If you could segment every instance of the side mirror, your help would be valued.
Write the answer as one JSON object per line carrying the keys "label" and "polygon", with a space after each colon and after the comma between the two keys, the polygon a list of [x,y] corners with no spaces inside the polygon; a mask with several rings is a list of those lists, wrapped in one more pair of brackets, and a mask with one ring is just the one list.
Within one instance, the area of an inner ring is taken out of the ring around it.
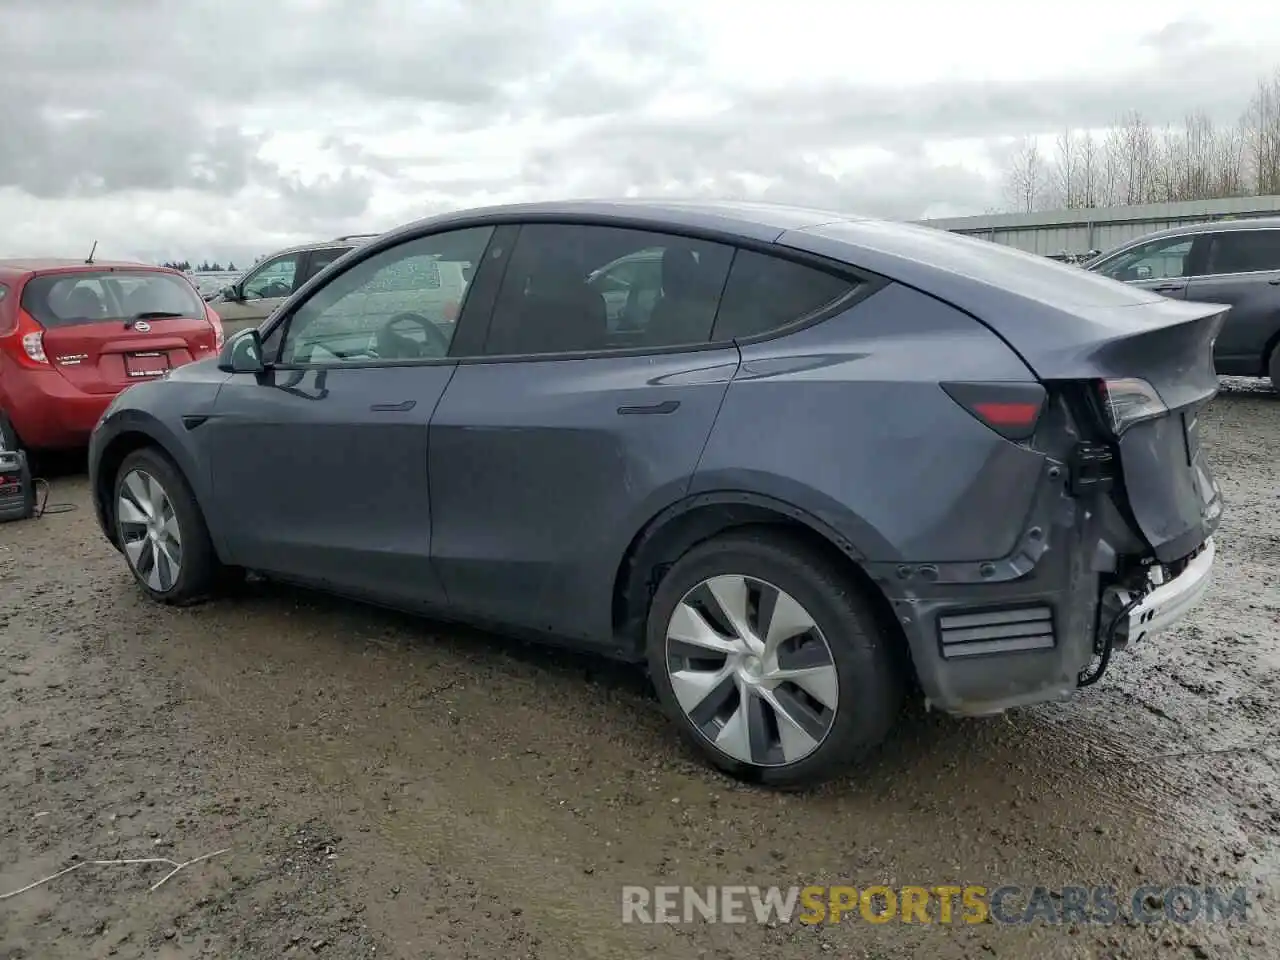
{"label": "side mirror", "polygon": [[248,373],[257,374],[265,371],[265,364],[263,358],[261,337],[257,328],[248,328],[235,334],[224,343],[218,359],[218,369],[230,373]]}
{"label": "side mirror", "polygon": [[234,302],[243,302],[243,296],[238,285],[233,283],[222,288],[220,295],[225,301]]}

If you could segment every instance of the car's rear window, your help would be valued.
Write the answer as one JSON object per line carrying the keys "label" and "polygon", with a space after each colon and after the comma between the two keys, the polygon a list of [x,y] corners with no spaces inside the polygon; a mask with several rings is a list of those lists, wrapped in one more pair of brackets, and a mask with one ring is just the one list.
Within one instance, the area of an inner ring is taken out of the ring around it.
{"label": "car's rear window", "polygon": [[175,317],[201,318],[204,314],[203,302],[189,281],[179,275],[147,270],[114,270],[110,271],[82,271],[40,275],[31,279],[24,288],[21,300],[22,309],[47,329],[102,321]]}

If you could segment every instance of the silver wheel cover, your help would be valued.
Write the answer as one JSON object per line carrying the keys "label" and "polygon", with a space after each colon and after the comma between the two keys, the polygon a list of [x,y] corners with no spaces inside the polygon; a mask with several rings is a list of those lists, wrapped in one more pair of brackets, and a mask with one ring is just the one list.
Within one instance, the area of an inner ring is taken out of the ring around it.
{"label": "silver wheel cover", "polygon": [[732,759],[759,767],[794,764],[814,752],[829,734],[838,708],[839,680],[830,647],[810,614],[793,597],[766,581],[737,575],[724,575],[707,579],[690,590],[676,607],[666,629],[666,665],[674,696],[688,720],[713,746]]}
{"label": "silver wheel cover", "polygon": [[135,574],[154,591],[164,594],[173,588],[181,572],[182,554],[182,535],[173,505],[166,491],[154,477],[139,468],[128,472],[121,485],[116,510],[120,541],[128,561]]}

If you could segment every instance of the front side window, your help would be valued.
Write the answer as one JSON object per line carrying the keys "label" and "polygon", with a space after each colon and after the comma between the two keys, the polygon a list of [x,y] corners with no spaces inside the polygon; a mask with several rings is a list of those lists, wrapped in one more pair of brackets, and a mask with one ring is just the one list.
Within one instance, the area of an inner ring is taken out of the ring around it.
{"label": "front side window", "polygon": [[1183,237],[1179,238],[1166,238],[1143,244],[1118,255],[1097,268],[1097,272],[1116,280],[1127,282],[1176,278],[1186,276],[1186,269],[1194,238]]}
{"label": "front side window", "polygon": [[268,262],[260,267],[246,279],[242,291],[244,300],[248,301],[266,299],[275,299],[288,297],[293,292],[300,254],[295,253],[282,256]]}
{"label": "front side window", "polygon": [[1274,271],[1280,271],[1280,230],[1222,231],[1212,237],[1206,271],[1209,275]]}
{"label": "front side window", "polygon": [[721,303],[713,335],[714,340],[740,339],[762,335],[809,317],[847,295],[858,286],[857,282],[797,263],[748,250],[740,250],[735,258]]}
{"label": "front side window", "polygon": [[176,274],[138,270],[114,270],[110,271],[78,271],[73,273],[40,275],[28,282],[22,293],[22,308],[47,329],[110,320],[151,320],[171,318],[201,318],[205,315],[203,302],[189,281]]}
{"label": "front side window", "polygon": [[499,292],[484,352],[490,355],[528,355],[602,351],[640,347],[656,348],[708,343],[734,250],[718,243],[639,230],[585,225],[536,224],[522,226]]}
{"label": "front side window", "polygon": [[442,358],[447,355],[469,286],[471,267],[480,263],[494,228],[477,227],[417,238],[380,252],[338,274],[308,298],[293,313],[281,343],[279,362],[283,364],[318,364]]}

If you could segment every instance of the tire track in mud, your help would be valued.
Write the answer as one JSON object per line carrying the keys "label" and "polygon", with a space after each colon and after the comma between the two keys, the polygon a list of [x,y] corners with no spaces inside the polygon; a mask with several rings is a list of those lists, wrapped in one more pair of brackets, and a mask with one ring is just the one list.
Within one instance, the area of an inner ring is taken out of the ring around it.
{"label": "tire track in mud", "polygon": [[722,780],[682,750],[638,674],[603,663],[274,587],[180,612],[143,603],[116,555],[97,538],[81,477],[58,480],[53,499],[77,502],[79,511],[0,529],[0,730],[10,763],[0,774],[0,889],[10,889],[79,855],[133,851],[173,841],[187,857],[231,844],[235,854],[182,875],[149,899],[144,877],[78,874],[0,906],[0,946],[35,956],[332,956],[543,957],[811,957],[825,953],[889,958],[1169,956],[1196,943],[1215,956],[1264,956],[1280,950],[1272,912],[1251,927],[952,928],[846,924],[831,928],[750,925],[622,926],[617,905],[622,884],[918,883],[1243,882],[1276,896],[1280,752],[1268,745],[1280,704],[1275,587],[1280,404],[1264,394],[1226,393],[1205,414],[1206,444],[1228,497],[1217,586],[1180,630],[1116,657],[1107,679],[1074,700],[969,722],[913,711],[885,749],[857,774],[808,794],[778,795]]}

